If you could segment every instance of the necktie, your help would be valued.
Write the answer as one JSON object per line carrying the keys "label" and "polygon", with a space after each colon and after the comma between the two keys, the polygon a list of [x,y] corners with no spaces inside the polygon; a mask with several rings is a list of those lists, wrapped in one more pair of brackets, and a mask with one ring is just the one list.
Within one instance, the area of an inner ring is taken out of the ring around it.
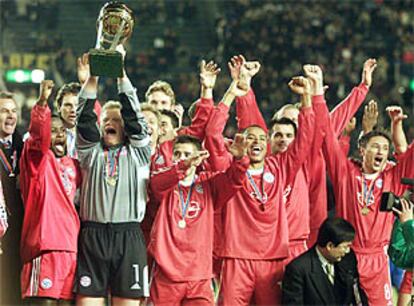
{"label": "necktie", "polygon": [[334,274],[333,265],[331,264],[327,264],[325,265],[326,273],[327,274],[329,281],[332,283],[330,284],[334,284]]}

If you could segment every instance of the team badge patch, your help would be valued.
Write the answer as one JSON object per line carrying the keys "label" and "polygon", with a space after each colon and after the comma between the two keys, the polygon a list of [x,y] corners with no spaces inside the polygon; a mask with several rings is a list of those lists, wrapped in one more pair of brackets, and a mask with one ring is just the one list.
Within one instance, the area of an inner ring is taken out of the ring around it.
{"label": "team badge patch", "polygon": [[163,165],[165,162],[164,157],[161,155],[156,159],[155,164],[159,165]]}
{"label": "team badge patch", "polygon": [[376,180],[375,184],[377,188],[381,189],[383,185],[383,181],[380,177],[378,180]]}
{"label": "team badge patch", "polygon": [[273,183],[275,179],[275,178],[273,174],[269,172],[265,172],[267,173],[264,173],[263,178],[267,183]]}
{"label": "team badge patch", "polygon": [[48,278],[44,278],[41,282],[41,287],[44,289],[49,289],[51,288],[53,284],[51,280]]}
{"label": "team badge patch", "polygon": [[89,287],[91,284],[91,278],[88,276],[82,276],[80,279],[80,285],[83,287]]}
{"label": "team badge patch", "polygon": [[196,192],[201,193],[199,194],[203,194],[203,188],[201,184],[197,184],[195,187]]}

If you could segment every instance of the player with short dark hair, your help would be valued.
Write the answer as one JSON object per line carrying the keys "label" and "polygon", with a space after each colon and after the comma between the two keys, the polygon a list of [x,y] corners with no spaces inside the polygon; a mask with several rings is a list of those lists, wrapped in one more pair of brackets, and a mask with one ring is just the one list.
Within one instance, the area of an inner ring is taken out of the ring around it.
{"label": "player with short dark hair", "polygon": [[78,235],[80,226],[79,218],[73,202],[77,188],[80,186],[81,179],[79,166],[77,161],[68,155],[66,139],[66,129],[61,118],[52,116],[47,101],[54,85],[52,80],[44,80],[40,86],[40,95],[37,103],[32,110],[30,129],[30,135],[25,143],[21,161],[21,186],[25,209],[21,245],[21,253],[23,265],[21,276],[22,297],[40,305],[48,305],[54,301],[60,305],[69,305],[73,297],[73,289],[76,268]]}
{"label": "player with short dark hair", "polygon": [[210,305],[214,304],[211,282],[213,274],[212,266],[214,211],[227,203],[242,186],[246,178],[245,173],[249,163],[246,153],[246,141],[242,135],[238,135],[230,150],[235,159],[232,165],[226,172],[210,177],[196,174],[196,168],[202,161],[208,157],[208,152],[202,150],[200,141],[191,136],[183,135],[177,137],[174,144],[173,153],[174,166],[157,171],[152,174],[150,183],[151,193],[159,207],[151,235],[149,250],[156,262],[153,281],[151,287],[151,298],[155,305],[174,305],[184,303],[199,305]]}

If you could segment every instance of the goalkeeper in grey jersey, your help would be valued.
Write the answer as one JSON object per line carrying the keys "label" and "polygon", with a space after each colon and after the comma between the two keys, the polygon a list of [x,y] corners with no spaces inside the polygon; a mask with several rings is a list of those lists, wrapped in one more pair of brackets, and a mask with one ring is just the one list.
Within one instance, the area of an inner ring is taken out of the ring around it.
{"label": "goalkeeper in grey jersey", "polygon": [[[144,240],[139,224],[144,219],[146,200],[146,185],[149,178],[150,141],[145,120],[141,112],[136,92],[124,70],[124,76],[118,79],[119,102],[109,101],[103,106],[99,128],[93,106],[97,97],[98,77],[89,76],[79,94],[79,102],[77,110],[77,149],[82,171],[83,182],[81,190],[80,213],[82,224],[79,242],[79,256],[76,281],[77,303],[81,305],[104,305],[106,297],[110,291],[112,298],[112,306],[132,299],[139,301],[148,296],[148,269],[146,261],[146,252]],[[80,65],[88,65],[87,53],[80,60]]]}

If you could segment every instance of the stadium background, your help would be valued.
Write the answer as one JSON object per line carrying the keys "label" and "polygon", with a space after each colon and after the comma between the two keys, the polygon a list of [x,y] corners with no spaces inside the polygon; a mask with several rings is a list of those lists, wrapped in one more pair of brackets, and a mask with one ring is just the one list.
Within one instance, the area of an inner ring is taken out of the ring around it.
{"label": "stadium background", "polygon": [[[178,102],[187,107],[199,96],[198,64],[201,59],[214,59],[222,68],[215,90],[215,101],[219,100],[230,82],[227,69],[227,61],[233,54],[244,54],[246,58],[259,60],[263,67],[253,83],[260,106],[266,119],[270,118],[275,109],[286,103],[295,102],[297,98],[290,93],[286,85],[291,76],[300,74],[302,63],[315,63],[323,66],[325,77],[325,82],[329,87],[327,98],[331,108],[343,98],[359,82],[363,61],[369,57],[376,57],[379,64],[374,76],[374,84],[367,100],[374,98],[379,102],[381,111],[389,104],[401,104],[412,120],[414,104],[414,0],[386,1],[376,0],[356,1],[334,0],[316,1],[261,1],[255,0],[217,1],[195,0],[142,0],[138,1],[123,1],[134,10],[136,22],[133,35],[127,46],[127,69],[137,89],[142,102],[146,88],[155,80],[162,79],[172,83]],[[23,83],[16,82],[16,68],[28,73],[37,68],[44,69],[46,78],[54,79],[57,85],[76,80],[76,58],[94,46],[96,38],[95,23],[99,10],[106,1],[40,0],[0,0],[0,88],[15,92],[21,111],[20,130],[24,131],[27,127],[31,107],[37,98],[38,85],[31,82]],[[101,101],[116,96],[116,86],[110,86],[111,90],[100,93]],[[410,141],[414,135],[414,125],[406,126]],[[235,132],[233,120],[226,129],[227,136]],[[387,117],[382,116],[383,123],[388,125]],[[114,82],[110,79],[106,79],[107,86]]]}

